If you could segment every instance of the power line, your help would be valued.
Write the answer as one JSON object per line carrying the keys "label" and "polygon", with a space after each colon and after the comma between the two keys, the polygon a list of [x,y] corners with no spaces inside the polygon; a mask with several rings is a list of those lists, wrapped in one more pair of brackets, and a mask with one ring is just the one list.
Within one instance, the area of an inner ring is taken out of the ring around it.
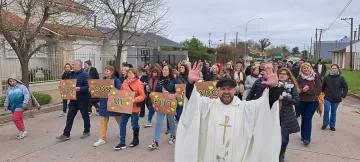
{"label": "power line", "polygon": [[345,11],[351,3],[352,1],[353,0],[349,0],[349,1],[338,15],[335,19],[329,26],[330,27],[326,28],[324,32],[330,29],[331,27],[337,20]]}

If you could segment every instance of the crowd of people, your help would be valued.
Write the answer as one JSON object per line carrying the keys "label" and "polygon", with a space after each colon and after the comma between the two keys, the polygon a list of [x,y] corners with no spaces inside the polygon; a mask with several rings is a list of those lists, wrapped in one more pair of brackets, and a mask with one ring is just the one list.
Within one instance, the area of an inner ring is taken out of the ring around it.
{"label": "crowd of people", "polygon": [[[91,98],[89,91],[88,79],[100,79],[99,74],[96,68],[91,66],[91,61],[74,60],[71,64],[65,64],[62,79],[76,79],[77,100],[63,100],[63,109],[58,116],[67,116],[65,127],[62,134],[55,138],[62,142],[70,139],[70,134],[76,113],[80,111],[84,124],[82,139],[90,137],[90,118],[93,106],[100,117],[100,132],[99,139],[92,146],[97,147],[106,143],[106,135],[109,118],[114,117],[119,127],[120,133],[120,143],[113,148],[119,150],[126,149],[127,144],[126,137],[127,123],[130,118],[133,132],[133,138],[128,147],[137,147],[140,141],[139,136],[140,131],[139,118],[145,118],[146,107],[148,111],[147,121],[142,125],[144,129],[151,129],[154,115],[156,119],[153,142],[149,142],[149,149],[158,149],[163,123],[167,125],[166,134],[170,134],[168,144],[174,144],[176,140],[176,124],[180,119],[184,106],[177,105],[175,116],[154,111],[149,96],[150,92],[175,93],[175,84],[189,84],[189,62],[181,61],[173,67],[165,60],[160,64],[147,64],[141,69],[134,68],[131,64],[123,63],[119,73],[114,66],[107,65],[104,69],[104,79],[113,79],[116,89],[135,92],[135,102],[133,106],[132,114],[123,114],[107,111],[107,99]],[[336,109],[346,96],[348,91],[346,80],[342,76],[338,65],[332,64],[329,74],[321,58],[314,66],[310,63],[303,60],[295,62],[285,60],[272,62],[272,70],[278,77],[278,84],[277,88],[280,93],[280,121],[282,140],[282,145],[278,161],[283,161],[290,134],[301,131],[301,139],[304,145],[309,145],[311,142],[312,118],[319,106],[319,97],[321,92],[325,94],[324,112],[322,129],[329,127],[331,131],[336,131]],[[252,61],[245,69],[243,60],[240,56],[235,62],[230,61],[225,64],[199,60],[202,66],[200,75],[201,81],[213,81],[227,78],[235,81],[236,97],[247,101],[259,99],[268,85],[263,84],[268,79],[264,76],[266,65],[263,61],[258,66]],[[19,131],[18,138],[23,139],[27,134],[22,118],[22,113],[29,102],[29,92],[16,77],[10,77],[8,81],[9,87],[4,106],[6,110],[12,110],[14,122]],[[300,125],[296,118],[301,117]],[[166,122],[163,121],[166,116]]]}

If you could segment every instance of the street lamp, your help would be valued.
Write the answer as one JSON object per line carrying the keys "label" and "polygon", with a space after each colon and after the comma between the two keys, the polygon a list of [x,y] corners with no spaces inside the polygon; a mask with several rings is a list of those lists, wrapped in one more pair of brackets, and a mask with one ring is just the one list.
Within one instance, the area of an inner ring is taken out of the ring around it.
{"label": "street lamp", "polygon": [[209,48],[211,48],[211,37],[210,39],[211,34],[211,30],[215,29],[213,28],[211,28],[209,32]]}
{"label": "street lamp", "polygon": [[246,36],[245,34],[245,55],[246,59],[245,57],[245,64],[248,56],[247,47],[247,27],[250,22],[255,20],[262,19],[264,18],[255,18],[250,20],[249,20],[246,25],[245,32]]}

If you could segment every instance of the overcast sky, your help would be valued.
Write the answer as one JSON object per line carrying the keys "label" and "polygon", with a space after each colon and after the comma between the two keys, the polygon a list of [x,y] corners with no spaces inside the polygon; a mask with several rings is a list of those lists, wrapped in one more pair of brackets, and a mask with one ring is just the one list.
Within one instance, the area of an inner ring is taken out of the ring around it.
{"label": "overcast sky", "polygon": [[[204,44],[208,44],[209,32],[211,32],[211,38],[212,42],[217,43],[224,38],[226,32],[226,42],[228,43],[234,39],[238,31],[238,39],[245,40],[245,29],[246,23],[251,19],[261,17],[264,19],[250,22],[248,26],[248,39],[252,39],[257,40],[268,37],[273,45],[281,45],[285,44],[290,47],[298,46],[302,50],[305,44],[310,46],[310,40],[312,36],[315,41],[315,28],[328,28],[348,2],[350,0],[169,0],[170,11],[168,17],[171,22],[170,34],[168,37],[173,40],[178,42],[195,37],[200,39]],[[354,17],[354,30],[360,25],[360,0],[353,0],[351,4],[335,23],[331,26],[330,30],[326,31],[322,36],[322,40],[339,40],[345,36],[350,36],[350,25],[341,19],[345,17]]]}

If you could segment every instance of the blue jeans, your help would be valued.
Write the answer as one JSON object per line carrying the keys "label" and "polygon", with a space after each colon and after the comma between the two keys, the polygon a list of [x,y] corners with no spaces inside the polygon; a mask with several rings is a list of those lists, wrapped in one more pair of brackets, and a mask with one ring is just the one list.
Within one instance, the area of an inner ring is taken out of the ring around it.
{"label": "blue jeans", "polygon": [[139,121],[139,113],[133,113],[131,114],[121,114],[120,127],[120,143],[121,143],[125,144],[126,142],[126,127],[129,119],[131,116],[131,120],[132,128],[133,130],[139,128],[138,119]]}
{"label": "blue jeans", "polygon": [[151,123],[153,117],[155,113],[155,112],[151,103],[149,104],[147,104],[148,112],[149,110],[148,118],[148,122]]}
{"label": "blue jeans", "polygon": [[175,128],[174,115],[173,115],[165,114],[157,112],[157,122],[155,130],[155,136],[154,140],[157,142],[159,141],[162,129],[162,126],[163,120],[165,116],[166,115],[167,119],[167,120],[169,123],[170,130],[170,134],[174,136],[176,135]]}
{"label": "blue jeans", "polygon": [[286,149],[289,143],[289,134],[285,135],[282,137],[282,142],[280,154],[285,154]]}
{"label": "blue jeans", "polygon": [[67,112],[68,104],[68,100],[67,99],[63,99],[63,112],[66,113]]}
{"label": "blue jeans", "polygon": [[301,136],[303,140],[311,141],[312,121],[312,118],[317,109],[318,105],[318,101],[312,102],[308,102],[300,101],[299,106],[300,111],[301,115]]}
{"label": "blue jeans", "polygon": [[184,106],[180,106],[178,104],[176,109],[177,115],[175,117],[177,121],[179,121],[182,113],[183,107]]}
{"label": "blue jeans", "polygon": [[324,105],[324,111],[323,122],[323,126],[328,126],[329,124],[329,114],[331,110],[330,121],[330,126],[331,128],[335,128],[336,120],[336,112],[338,107],[340,103],[333,103],[327,100],[325,100]]}
{"label": "blue jeans", "polygon": [[89,100],[71,100],[69,104],[69,109],[66,121],[66,125],[63,134],[65,136],[70,137],[70,133],[73,125],[74,119],[76,116],[78,111],[80,111],[81,114],[84,122],[84,129],[83,133],[89,133],[91,125],[90,124],[90,118],[88,112],[88,110]]}

